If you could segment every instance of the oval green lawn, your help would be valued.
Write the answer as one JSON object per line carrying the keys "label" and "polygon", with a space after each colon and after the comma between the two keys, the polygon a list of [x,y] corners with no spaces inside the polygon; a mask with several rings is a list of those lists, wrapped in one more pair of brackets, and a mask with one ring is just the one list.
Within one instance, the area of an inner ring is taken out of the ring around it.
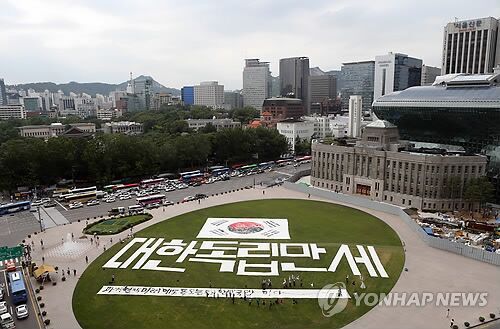
{"label": "oval green lawn", "polygon": [[[103,265],[125,245],[115,245],[95,260],[81,276],[73,296],[73,311],[83,329],[168,328],[340,328],[369,311],[369,306],[356,307],[352,298],[344,311],[329,318],[323,316],[316,299],[310,300],[301,299],[297,305],[288,300],[270,309],[240,300],[233,304],[229,299],[135,296],[105,296],[96,294],[102,286],[108,284],[113,273],[116,278],[116,285],[208,287],[211,282],[213,287],[242,288],[260,288],[263,277],[238,276],[234,273],[219,273],[218,264],[195,263],[186,261],[181,265],[187,269],[184,273],[177,273],[124,269],[102,269]],[[351,295],[355,292],[389,292],[399,278],[404,262],[404,251],[398,235],[384,222],[362,211],[334,204],[315,201],[288,199],[272,199],[268,200],[240,202],[203,209],[184,214],[151,226],[137,233],[135,237],[152,237],[193,241],[208,217],[287,218],[291,237],[287,242],[316,243],[327,250],[320,260],[304,259],[297,260],[297,266],[328,267],[341,244],[349,244],[354,256],[358,255],[355,244],[374,246],[390,278],[371,278],[363,265],[358,265],[368,287],[363,290],[348,284],[348,290]],[[330,272],[314,273],[298,272],[304,282],[304,289],[310,288],[310,283],[314,283],[314,288],[319,289],[327,284],[344,281],[347,273],[352,279],[352,274],[344,258],[335,273]],[[280,288],[284,277],[291,273],[280,271],[280,277],[272,277],[274,287]],[[176,257],[161,257],[156,255],[155,259],[162,259],[162,266],[174,265]],[[274,260],[295,261],[289,258],[275,257]],[[262,263],[269,263],[269,259],[261,259]],[[129,250],[122,259],[133,252]],[[251,240],[255,242],[264,242],[260,240]],[[266,242],[281,242],[268,240]]]}

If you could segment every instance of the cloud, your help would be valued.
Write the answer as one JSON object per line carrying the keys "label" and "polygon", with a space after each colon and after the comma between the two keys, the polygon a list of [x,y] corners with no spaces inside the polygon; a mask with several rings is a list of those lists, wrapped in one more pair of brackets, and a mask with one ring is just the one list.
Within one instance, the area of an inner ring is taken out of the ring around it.
{"label": "cloud", "polygon": [[241,88],[244,58],[253,57],[271,62],[271,70],[277,76],[279,58],[294,56],[309,56],[311,65],[327,70],[340,68],[342,62],[370,59],[390,51],[401,52],[423,59],[426,64],[440,66],[442,34],[443,26],[456,16],[460,18],[474,18],[500,14],[500,3],[496,0],[484,0],[471,5],[470,1],[458,0],[431,1],[389,0],[366,1],[362,0],[275,0],[271,1],[205,0],[164,1],[158,0],[104,0],[7,0],[2,3],[0,13],[0,44],[7,45],[8,51],[0,51],[0,63],[4,64],[0,73],[8,83],[39,81],[89,81],[120,82],[126,80],[129,72],[150,75],[165,85],[177,87],[206,80],[217,80],[229,89]]}

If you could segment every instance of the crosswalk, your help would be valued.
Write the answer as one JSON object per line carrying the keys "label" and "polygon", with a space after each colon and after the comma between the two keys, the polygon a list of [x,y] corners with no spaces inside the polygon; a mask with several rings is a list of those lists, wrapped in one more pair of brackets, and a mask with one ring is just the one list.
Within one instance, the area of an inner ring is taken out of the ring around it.
{"label": "crosswalk", "polygon": [[7,266],[8,263],[13,262],[17,265],[19,265],[22,260],[19,258],[11,258],[13,259],[8,259],[0,261],[0,269]]}

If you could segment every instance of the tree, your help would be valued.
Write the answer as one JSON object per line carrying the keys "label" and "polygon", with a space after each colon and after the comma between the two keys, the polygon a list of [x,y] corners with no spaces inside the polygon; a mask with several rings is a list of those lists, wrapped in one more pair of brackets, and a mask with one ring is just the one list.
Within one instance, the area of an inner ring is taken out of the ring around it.
{"label": "tree", "polygon": [[211,123],[208,123],[206,126],[200,129],[199,130],[200,133],[204,133],[205,134],[217,132],[217,130],[215,126]]}
{"label": "tree", "polygon": [[494,188],[491,182],[485,177],[480,177],[478,178],[474,178],[468,181],[465,188],[464,197],[466,200],[474,204],[476,203],[479,204],[479,210],[483,209],[485,203],[491,201],[494,196]]}
{"label": "tree", "polygon": [[261,112],[252,107],[245,107],[243,108],[238,108],[234,109],[229,112],[229,116],[234,120],[241,122],[242,124],[246,124],[250,122],[251,120],[259,117]]}
{"label": "tree", "polygon": [[311,142],[306,139],[302,139],[302,140],[298,137],[296,138],[295,149],[295,154],[298,155],[310,155],[311,151]]}

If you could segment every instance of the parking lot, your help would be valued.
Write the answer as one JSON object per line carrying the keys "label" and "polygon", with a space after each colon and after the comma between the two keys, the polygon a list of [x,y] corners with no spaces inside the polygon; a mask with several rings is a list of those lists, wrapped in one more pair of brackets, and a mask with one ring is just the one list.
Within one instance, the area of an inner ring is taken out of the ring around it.
{"label": "parking lot", "polygon": [[[218,181],[211,184],[201,184],[203,185],[167,192],[163,191],[167,199],[175,203],[180,202],[186,197],[201,194],[211,195],[255,185],[258,188],[264,188],[276,182],[277,179],[286,179],[295,173],[296,171],[310,168],[310,163],[306,163],[295,167],[291,165],[281,167],[277,167],[272,171],[254,175],[241,177],[234,177],[225,181]],[[89,206],[83,206],[82,208],[72,209],[63,204],[59,204],[54,208],[40,208],[40,216],[42,220],[42,224],[46,229],[54,226],[94,217],[107,216],[109,209],[119,207],[126,207],[136,204],[135,195],[130,200],[119,200],[118,197],[114,203],[106,203],[102,201],[99,205]],[[40,230],[40,225],[38,221],[38,213],[25,211],[6,216],[0,217],[0,245],[7,246],[13,246],[21,242],[27,235]]]}
{"label": "parking lot", "polygon": [[[37,315],[38,311],[35,311],[34,293],[31,289],[27,289],[28,301],[26,304],[28,308],[28,312],[29,314],[28,318],[17,320],[15,314],[15,305],[12,303],[7,285],[7,275],[5,270],[0,270],[0,287],[3,287],[4,295],[4,301],[7,302],[8,307],[8,311],[11,315],[15,321],[16,329],[34,329],[43,328],[41,321]],[[27,283],[28,279],[25,275],[25,283]],[[17,268],[20,269],[20,267]]]}

